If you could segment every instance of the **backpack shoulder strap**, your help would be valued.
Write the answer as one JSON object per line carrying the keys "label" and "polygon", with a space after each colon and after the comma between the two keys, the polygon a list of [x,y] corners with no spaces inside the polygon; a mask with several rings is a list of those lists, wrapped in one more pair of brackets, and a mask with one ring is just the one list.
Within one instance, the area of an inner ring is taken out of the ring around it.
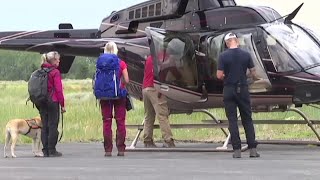
{"label": "backpack shoulder strap", "polygon": [[56,69],[56,67],[44,68],[42,67],[41,69],[48,73],[55,69]]}

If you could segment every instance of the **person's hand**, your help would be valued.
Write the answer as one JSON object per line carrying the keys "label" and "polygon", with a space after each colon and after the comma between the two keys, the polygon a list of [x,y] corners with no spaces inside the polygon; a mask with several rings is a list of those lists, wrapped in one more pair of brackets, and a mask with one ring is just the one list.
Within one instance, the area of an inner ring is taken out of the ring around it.
{"label": "person's hand", "polygon": [[61,107],[61,112],[63,113],[67,112],[66,111],[65,107]]}
{"label": "person's hand", "polygon": [[262,80],[262,78],[258,78],[257,76],[253,76],[253,81],[257,81]]}

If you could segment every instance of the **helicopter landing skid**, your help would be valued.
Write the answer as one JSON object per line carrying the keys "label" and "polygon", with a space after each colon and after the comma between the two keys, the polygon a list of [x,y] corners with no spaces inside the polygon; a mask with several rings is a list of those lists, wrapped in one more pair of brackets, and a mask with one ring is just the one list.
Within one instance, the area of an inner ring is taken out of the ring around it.
{"label": "helicopter landing skid", "polygon": [[[198,110],[193,110],[193,113],[198,112],[207,114],[212,120],[209,121],[213,122],[212,121],[216,124],[212,124],[214,128],[215,127],[219,127],[226,137],[226,139],[223,145],[224,146],[213,148],[189,148],[185,147],[173,148],[144,148],[136,147],[137,144],[140,136],[143,130],[144,121],[143,119],[142,124],[137,126],[133,125],[127,125],[127,127],[138,127],[138,131],[134,139],[129,147],[125,147],[127,151],[155,151],[160,152],[158,151],[169,152],[232,152],[233,150],[229,148],[228,147],[229,142],[231,137],[229,133],[228,134],[224,128],[227,127],[224,123],[224,126],[221,121],[217,120],[217,118],[211,113],[207,110],[203,109],[196,109]],[[199,127],[200,124],[179,125],[175,124],[171,124],[171,128],[193,128],[209,126],[209,124],[204,124],[200,126]],[[242,151],[248,150],[248,146],[246,145],[241,148]],[[155,128],[158,128],[158,125],[155,125]]]}

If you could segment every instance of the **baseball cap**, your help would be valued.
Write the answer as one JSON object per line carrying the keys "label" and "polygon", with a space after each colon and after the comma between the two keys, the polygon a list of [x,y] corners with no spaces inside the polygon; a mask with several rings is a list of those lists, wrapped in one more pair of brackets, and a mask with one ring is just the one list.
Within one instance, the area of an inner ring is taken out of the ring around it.
{"label": "baseball cap", "polygon": [[226,41],[232,38],[237,38],[236,34],[235,34],[231,32],[229,33],[225,36],[224,41]]}

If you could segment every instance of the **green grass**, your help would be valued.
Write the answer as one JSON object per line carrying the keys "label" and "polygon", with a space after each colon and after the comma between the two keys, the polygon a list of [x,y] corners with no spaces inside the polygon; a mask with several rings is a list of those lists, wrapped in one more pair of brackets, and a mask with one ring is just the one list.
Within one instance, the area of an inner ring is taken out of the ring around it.
{"label": "green grass", "polygon": [[[99,107],[92,93],[91,80],[64,80],[64,85],[67,111],[64,116],[64,133],[63,142],[79,142],[102,141],[102,119]],[[30,101],[26,106],[26,100],[28,96],[27,89],[27,83],[23,81],[8,82],[3,80],[0,84],[0,104],[1,108],[0,125],[0,142],[4,143],[4,127],[8,120],[16,118],[31,118],[39,115],[37,110]],[[306,125],[255,125],[256,129],[257,139],[283,139],[316,140],[315,136]],[[224,139],[224,136],[220,129],[173,129],[175,139],[185,141],[220,141]],[[170,115],[170,123],[201,123],[201,120],[210,119],[207,115],[200,113],[195,113],[190,115],[183,114],[181,115]],[[143,103],[139,101],[134,101],[135,110],[127,112],[127,124],[141,124],[144,117]],[[296,113],[289,112],[287,113],[254,113],[254,119],[301,119]],[[314,109],[306,107],[302,109],[308,114],[311,119],[318,119],[320,112]],[[211,109],[210,112],[220,119],[226,119],[223,109]],[[133,139],[137,130],[133,129],[128,129],[128,141]],[[155,140],[161,140],[161,136],[160,132],[157,128],[155,131]],[[28,138],[21,138],[20,143],[28,143],[32,141]],[[241,135],[244,140],[244,133],[241,128]],[[115,121],[113,126],[115,129]]]}

